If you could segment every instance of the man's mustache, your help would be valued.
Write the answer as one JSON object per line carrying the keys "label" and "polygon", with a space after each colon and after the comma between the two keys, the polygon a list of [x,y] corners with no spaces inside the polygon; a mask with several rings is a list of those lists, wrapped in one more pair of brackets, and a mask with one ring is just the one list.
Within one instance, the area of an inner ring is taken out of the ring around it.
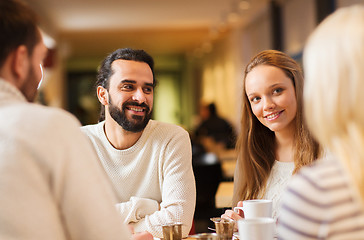
{"label": "man's mustache", "polygon": [[150,110],[149,106],[147,104],[143,103],[140,104],[136,102],[125,102],[123,105],[123,109],[125,109],[127,105],[128,106],[136,106],[145,108],[148,113]]}

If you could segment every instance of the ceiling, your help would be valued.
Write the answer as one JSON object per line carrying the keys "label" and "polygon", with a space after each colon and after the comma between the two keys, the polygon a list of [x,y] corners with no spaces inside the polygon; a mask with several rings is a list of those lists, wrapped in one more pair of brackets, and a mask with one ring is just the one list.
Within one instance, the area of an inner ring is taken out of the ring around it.
{"label": "ceiling", "polygon": [[240,15],[248,15],[250,10],[242,10],[239,6],[247,8],[253,9],[257,2],[267,2],[262,0],[255,0],[251,2],[239,0],[101,0],[25,0],[41,17],[43,29],[50,35],[57,40],[57,47],[65,50],[68,56],[75,57],[88,57],[104,55],[117,48],[124,47],[142,48],[153,54],[183,54],[194,51],[204,43],[222,34],[217,31],[222,23],[226,23],[229,13],[236,10]]}

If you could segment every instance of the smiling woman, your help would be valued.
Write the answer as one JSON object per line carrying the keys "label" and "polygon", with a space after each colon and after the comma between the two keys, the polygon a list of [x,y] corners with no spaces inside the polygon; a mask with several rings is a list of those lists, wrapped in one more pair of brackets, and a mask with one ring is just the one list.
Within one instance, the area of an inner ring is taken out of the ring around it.
{"label": "smiling woman", "polygon": [[[243,200],[260,198],[273,200],[273,217],[277,218],[279,214],[277,210],[280,203],[281,194],[293,174],[301,167],[315,160],[320,154],[320,147],[311,136],[303,122],[302,109],[303,79],[302,71],[297,63],[287,55],[278,51],[268,50],[260,53],[254,57],[246,67],[243,88],[244,95],[243,102],[241,131],[237,143],[238,159],[234,177],[234,186],[233,205],[241,206]],[[221,217],[237,220],[243,218],[243,213],[238,214],[228,209]]]}
{"label": "smiling woman", "polygon": [[285,134],[284,131],[288,135],[293,134],[295,129],[294,119],[297,111],[297,105],[294,86],[292,80],[279,68],[267,65],[262,65],[256,67],[247,75],[245,85],[246,94],[250,102],[251,108],[253,113],[262,124],[277,134]]}

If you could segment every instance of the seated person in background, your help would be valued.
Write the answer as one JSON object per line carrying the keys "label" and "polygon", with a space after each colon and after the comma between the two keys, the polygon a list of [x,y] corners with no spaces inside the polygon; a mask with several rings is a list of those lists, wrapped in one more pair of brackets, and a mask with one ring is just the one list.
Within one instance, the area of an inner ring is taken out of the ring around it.
{"label": "seated person in background", "polygon": [[[40,65],[48,53],[37,25],[37,18],[33,11],[26,5],[16,0],[0,0],[0,114],[1,118],[0,135],[0,239],[80,239],[94,240],[107,239],[131,239],[131,235],[126,225],[123,224],[114,206],[116,200],[109,182],[103,171],[89,142],[79,129],[80,124],[74,117],[62,110],[42,106],[31,102],[35,99],[38,85],[42,77]],[[151,234],[144,234],[145,239],[152,239]]]}
{"label": "seated person in background", "polygon": [[89,125],[82,128],[93,144],[101,162],[113,185],[118,198],[117,208],[126,223],[133,225],[136,232],[149,231],[155,237],[163,238],[162,225],[177,222],[183,223],[182,229],[183,237],[187,236],[192,225],[196,198],[195,182],[192,167],[191,146],[188,132],[178,126],[151,120],[155,82],[154,73],[154,63],[152,57],[142,50],[126,49],[118,49],[105,58],[100,68],[97,83],[97,96],[103,107],[101,119],[106,119],[94,125]]}
{"label": "seated person in background", "polygon": [[[268,199],[273,200],[273,217],[277,218],[279,214],[278,208],[281,198],[281,194],[293,174],[303,166],[312,162],[321,154],[320,147],[311,136],[303,121],[302,111],[303,77],[301,69],[297,63],[287,55],[281,52],[273,50],[266,50],[255,56],[246,67],[243,88],[245,95],[243,102],[241,133],[238,138],[237,147],[238,158],[234,178],[233,206],[242,206],[242,200],[255,199]],[[243,213],[238,214],[228,209],[221,217],[236,220],[243,218]]]}
{"label": "seated person in background", "polygon": [[330,151],[332,155],[316,162],[313,166],[302,169],[292,180],[283,196],[281,213],[277,229],[280,239],[364,239],[364,106],[364,6],[355,5],[350,7],[339,9],[323,21],[311,35],[304,50],[304,65],[306,80],[304,95],[305,114],[309,128],[320,143]]}
{"label": "seated person in background", "polygon": [[235,134],[233,129],[230,123],[229,123],[218,115],[215,104],[213,103],[207,105],[203,103],[200,107],[200,116],[202,120],[201,124],[196,128],[195,133],[195,137],[198,143],[204,137],[211,137],[214,142],[223,144],[224,148],[235,148]]}

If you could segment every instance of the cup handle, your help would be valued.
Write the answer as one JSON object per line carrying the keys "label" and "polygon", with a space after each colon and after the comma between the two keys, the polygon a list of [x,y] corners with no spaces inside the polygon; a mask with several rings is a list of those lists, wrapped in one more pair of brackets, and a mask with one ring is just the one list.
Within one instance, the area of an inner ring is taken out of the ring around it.
{"label": "cup handle", "polygon": [[234,207],[233,211],[237,213],[239,213],[239,209],[240,210],[244,211],[243,207]]}

